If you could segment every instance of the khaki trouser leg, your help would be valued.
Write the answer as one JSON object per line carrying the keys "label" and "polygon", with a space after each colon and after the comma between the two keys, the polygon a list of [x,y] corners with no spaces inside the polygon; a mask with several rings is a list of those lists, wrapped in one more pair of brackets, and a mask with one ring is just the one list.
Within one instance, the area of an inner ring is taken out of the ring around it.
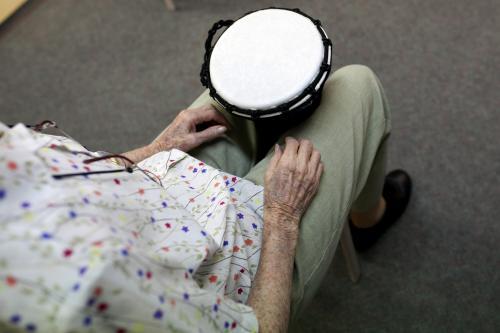
{"label": "khaki trouser leg", "polygon": [[[382,88],[375,74],[365,66],[351,65],[340,69],[330,76],[325,85],[320,106],[306,122],[288,131],[281,139],[287,136],[310,139],[321,154],[325,169],[318,192],[304,216],[301,222],[299,241],[296,252],[293,288],[292,317],[297,318],[304,308],[312,299],[328,269],[338,243],[342,229],[351,208],[362,211],[372,208],[380,198],[384,181],[386,141],[390,131],[390,114]],[[272,154],[270,153],[244,177],[258,184],[263,184],[264,173]]]}

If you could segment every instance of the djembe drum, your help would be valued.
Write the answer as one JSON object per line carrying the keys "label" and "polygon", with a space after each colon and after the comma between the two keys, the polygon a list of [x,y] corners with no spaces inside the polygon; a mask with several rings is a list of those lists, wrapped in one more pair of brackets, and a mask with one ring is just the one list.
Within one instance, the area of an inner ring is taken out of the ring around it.
{"label": "djembe drum", "polygon": [[[258,129],[266,133],[270,127],[277,134],[277,128],[285,129],[307,118],[319,105],[323,86],[331,70],[332,42],[327,36],[319,20],[314,19],[297,9],[267,8],[248,13],[237,20],[221,20],[215,23],[209,31],[205,46],[205,54],[200,76],[202,84],[208,88],[211,96],[219,109],[223,109],[234,115],[255,121]],[[215,43],[214,37],[218,30],[226,27]]]}

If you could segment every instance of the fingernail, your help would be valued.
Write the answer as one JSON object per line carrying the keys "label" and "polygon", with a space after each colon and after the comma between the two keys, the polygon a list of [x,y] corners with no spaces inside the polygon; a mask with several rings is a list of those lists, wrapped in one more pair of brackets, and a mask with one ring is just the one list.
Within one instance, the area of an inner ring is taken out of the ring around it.
{"label": "fingernail", "polygon": [[221,133],[225,132],[227,129],[225,126],[221,126],[217,128],[217,131]]}

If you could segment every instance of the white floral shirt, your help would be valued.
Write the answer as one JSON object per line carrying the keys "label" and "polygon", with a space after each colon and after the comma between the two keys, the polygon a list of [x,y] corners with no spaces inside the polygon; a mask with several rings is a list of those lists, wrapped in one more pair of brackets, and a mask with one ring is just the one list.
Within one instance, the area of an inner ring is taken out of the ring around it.
{"label": "white floral shirt", "polygon": [[259,329],[255,315],[246,303],[258,265],[261,247],[263,188],[241,178],[224,173],[178,150],[161,152],[141,162],[138,167],[148,171],[141,171],[86,175],[55,179],[53,175],[80,172],[124,169],[108,159],[87,164],[83,162],[92,154],[75,141],[62,137],[37,133],[20,124],[11,129],[0,123],[0,331],[55,332],[254,332]]}

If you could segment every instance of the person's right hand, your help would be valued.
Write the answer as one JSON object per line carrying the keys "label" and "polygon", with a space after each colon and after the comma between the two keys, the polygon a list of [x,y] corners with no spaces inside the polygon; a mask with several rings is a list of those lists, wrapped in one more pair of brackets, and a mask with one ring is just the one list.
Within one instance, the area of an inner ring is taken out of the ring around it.
{"label": "person's right hand", "polygon": [[269,211],[273,211],[288,216],[298,224],[318,189],[322,173],[324,168],[319,151],[315,149],[309,140],[301,139],[299,141],[288,136],[285,140],[286,145],[283,151],[276,145],[274,154],[267,168],[265,176],[264,195],[264,207]]}
{"label": "person's right hand", "polygon": [[[182,110],[166,128],[151,144],[155,152],[167,150],[174,148],[187,152],[196,147],[204,143],[212,140],[223,135],[229,127],[229,123],[220,112],[215,109],[212,105],[206,105],[200,107]],[[212,125],[203,130],[198,131],[196,126],[206,124]]]}

